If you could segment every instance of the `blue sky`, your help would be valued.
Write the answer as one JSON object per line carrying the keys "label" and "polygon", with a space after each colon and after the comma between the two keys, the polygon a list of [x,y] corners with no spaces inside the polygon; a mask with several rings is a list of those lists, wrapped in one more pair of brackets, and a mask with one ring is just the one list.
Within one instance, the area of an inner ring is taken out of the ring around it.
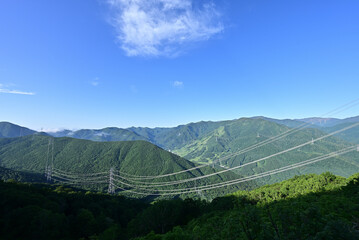
{"label": "blue sky", "polygon": [[[340,1],[302,0],[285,1],[175,0],[75,0],[50,1],[46,0],[1,0],[0,5],[0,121],[8,121],[35,129],[80,128],[100,128],[110,126],[124,127],[137,126],[171,126],[204,120],[222,120],[261,115],[277,118],[297,118],[317,116],[359,97],[359,2],[355,0]],[[359,115],[359,106],[332,117],[345,117]]]}

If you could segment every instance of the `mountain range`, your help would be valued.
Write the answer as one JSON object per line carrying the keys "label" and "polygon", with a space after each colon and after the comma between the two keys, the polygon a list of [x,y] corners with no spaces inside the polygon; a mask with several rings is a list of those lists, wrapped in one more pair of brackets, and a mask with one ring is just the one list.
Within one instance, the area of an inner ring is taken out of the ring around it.
{"label": "mountain range", "polygon": [[[359,121],[359,117],[343,119],[325,118],[288,119],[282,120],[263,117],[253,117],[218,122],[206,121],[181,125],[171,128],[149,128],[133,127],[125,129],[113,127],[99,129],[65,130],[53,133],[41,133],[6,122],[0,122],[0,166],[18,170],[34,171],[39,173],[44,171],[47,142],[51,134],[55,139],[55,163],[66,172],[75,169],[82,173],[101,171],[106,171],[113,166],[125,172],[135,175],[156,175],[178,171],[204,163],[210,164],[213,168],[207,167],[200,171],[188,172],[189,175],[176,176],[176,179],[183,179],[192,176],[200,176],[216,171],[222,171],[228,168],[236,167],[237,169],[218,176],[218,178],[210,178],[206,184],[218,182],[224,179],[233,179],[239,176],[249,176],[296,163],[338,150],[359,143],[359,127],[355,127],[335,135],[275,157],[251,164],[251,162],[323,136]],[[331,159],[264,178],[240,187],[245,188],[281,181],[297,175],[330,171],[335,174],[347,177],[359,171],[359,152],[354,152],[344,155],[335,157]],[[240,153],[243,149],[260,144],[288,131],[294,132],[268,144]],[[291,128],[304,127],[295,131]],[[21,131],[24,137],[19,138]]]}

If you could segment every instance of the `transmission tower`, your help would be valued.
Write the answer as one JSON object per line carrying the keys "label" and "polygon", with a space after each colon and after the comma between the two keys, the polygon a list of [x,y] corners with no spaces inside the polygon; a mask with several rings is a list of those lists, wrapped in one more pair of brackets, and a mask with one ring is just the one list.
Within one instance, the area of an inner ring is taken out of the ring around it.
{"label": "transmission tower", "polygon": [[203,193],[202,190],[198,189],[197,186],[197,181],[194,181],[195,188],[195,192],[196,192],[200,200],[201,199],[205,199],[206,201],[206,198]]}
{"label": "transmission tower", "polygon": [[52,167],[50,166],[47,167],[47,172],[46,177],[48,182],[50,182],[52,178]]}
{"label": "transmission tower", "polygon": [[114,194],[115,192],[115,187],[113,182],[114,180],[114,172],[113,174],[114,169],[112,168],[111,167],[109,174],[109,180],[108,193],[110,194]]}
{"label": "transmission tower", "polygon": [[46,160],[45,172],[45,176],[47,180],[47,181],[51,181],[52,169],[50,166],[49,161],[50,146],[51,144],[51,138],[49,138],[47,153]]}

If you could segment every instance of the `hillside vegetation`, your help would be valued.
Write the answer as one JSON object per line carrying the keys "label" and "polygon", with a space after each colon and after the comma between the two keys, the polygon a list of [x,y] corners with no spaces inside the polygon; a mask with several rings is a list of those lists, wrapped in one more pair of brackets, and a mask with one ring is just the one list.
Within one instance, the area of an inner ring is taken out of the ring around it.
{"label": "hillside vegetation", "polygon": [[[359,127],[357,126],[347,131],[339,133],[337,136],[349,142],[356,143],[354,144],[359,144]],[[329,133],[329,132],[333,132],[346,127],[350,126],[353,123],[342,123],[332,127],[328,127],[322,128],[322,130]]]}
{"label": "hillside vegetation", "polygon": [[[213,132],[200,139],[173,151],[179,155],[194,162],[203,163],[210,163],[214,159],[226,158],[216,164],[231,168],[246,164],[310,141],[323,136],[327,134],[317,129],[307,128],[301,130],[253,150],[227,158],[228,155],[235,153],[276,136],[291,130],[283,125],[261,119],[239,119],[217,129]],[[297,149],[279,155],[244,167],[240,167],[235,171],[240,175],[247,176],[279,168],[288,165],[296,163],[353,145],[335,137],[329,137],[324,139]],[[321,173],[326,171],[330,171],[338,175],[345,176],[349,176],[359,171],[359,154],[356,152],[336,157],[310,165],[283,173],[274,175],[263,179],[261,183],[272,183],[284,180],[297,175],[309,173]]]}
{"label": "hillside vegetation", "polygon": [[22,182],[37,183],[46,182],[46,179],[44,174],[35,173],[31,172],[21,171],[17,171],[10,169],[2,167],[0,167],[0,179],[4,181],[15,180],[13,181]]}
{"label": "hillside vegetation", "polygon": [[[138,128],[134,127],[126,129],[114,128],[106,128],[98,130],[86,130],[70,131],[66,130],[62,132],[54,133],[55,136],[70,136],[74,138],[103,142],[125,140],[142,140],[150,142],[182,157],[194,163],[200,164],[204,163],[210,164],[219,159],[224,159],[212,165],[218,172],[227,168],[238,167],[233,173],[243,176],[248,176],[276,169],[316,157],[351,146],[358,141],[358,127],[347,130],[336,135],[274,157],[252,164],[251,163],[260,159],[323,136],[331,132],[347,127],[353,122],[357,121],[357,118],[327,120],[316,118],[311,120],[320,123],[324,121],[340,124],[329,128],[324,128],[314,124],[268,144],[240,154],[236,154],[244,149],[263,142],[291,130],[291,127],[297,127],[311,119],[297,120],[280,120],[260,117],[244,118],[228,121],[210,122],[212,121],[192,123],[172,128]],[[326,171],[345,177],[359,171],[359,153],[352,153],[334,157],[314,164],[266,177],[255,181],[259,185],[281,181],[300,174],[315,173],[319,174]],[[143,163],[138,162],[138,158],[146,159],[147,155],[137,153],[141,151],[149,152],[146,144],[142,143],[132,153],[137,152],[133,160],[127,156],[121,167],[126,167],[125,171],[135,175],[153,175],[173,171],[175,168],[163,166],[167,169],[161,169],[164,161],[151,161]],[[81,162],[81,168],[85,167],[89,172],[112,167],[107,163],[106,168],[103,162],[95,163],[94,167],[104,165],[96,170],[86,162],[99,161],[103,153],[108,157],[106,148],[111,145],[93,144],[85,145],[95,147],[95,151],[85,150],[81,146],[79,151],[74,148],[67,154],[55,154],[55,158],[71,158],[74,153],[83,155],[83,159],[74,164]],[[16,169],[34,170],[33,166],[24,168],[15,165]],[[185,169],[186,165],[176,164],[178,168]],[[3,166],[13,168],[9,161]],[[70,145],[74,147],[76,145],[73,141]],[[46,151],[44,146],[42,156]],[[68,164],[63,166],[68,169]],[[12,155],[7,154],[6,158]],[[103,146],[105,150],[100,150]],[[111,155],[116,156],[115,152]]]}
{"label": "hillside vegetation", "polygon": [[[106,142],[98,142],[69,138],[51,138],[43,136],[26,136],[28,137],[0,139],[0,166],[21,171],[30,171],[43,174],[45,170],[46,164],[50,165],[53,160],[53,167],[69,174],[77,175],[104,172],[108,172],[112,168],[125,173],[140,176],[155,176],[164,174],[177,172],[195,167],[195,164],[185,159],[164,150],[146,141]],[[156,181],[170,181],[193,178],[216,172],[213,168],[209,167],[206,167],[159,179]],[[207,185],[237,178],[237,174],[229,173],[216,175],[196,181],[198,185]],[[207,197],[211,198],[241,189],[253,188],[253,183],[243,184],[209,191]],[[103,191],[107,190],[108,184],[107,175],[105,175],[105,183],[86,187]],[[194,182],[188,182],[166,187],[164,188],[167,189],[194,187]],[[121,185],[122,188],[129,188],[125,185]],[[192,193],[187,196],[193,196],[197,194]],[[49,145],[49,140],[55,142]]]}
{"label": "hillside vegetation", "polygon": [[124,197],[80,191],[62,186],[54,187],[50,185],[28,185],[17,183],[0,183],[0,233],[1,239],[142,239],[150,240],[157,239],[209,239],[213,240],[228,239],[272,239],[295,240],[299,239],[332,240],[342,239],[351,240],[359,238],[359,173],[348,178],[339,177],[328,173],[319,175],[309,175],[299,176],[283,182],[272,185],[267,185],[249,192],[243,191],[237,192],[225,197],[216,198],[211,202],[189,199],[162,200],[150,204],[137,200],[131,200]]}

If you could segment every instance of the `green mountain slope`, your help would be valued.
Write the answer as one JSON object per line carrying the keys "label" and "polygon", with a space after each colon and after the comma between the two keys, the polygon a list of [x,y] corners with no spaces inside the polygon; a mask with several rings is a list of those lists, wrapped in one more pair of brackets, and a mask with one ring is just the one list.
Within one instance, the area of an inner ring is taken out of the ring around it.
{"label": "green mountain slope", "polygon": [[180,125],[176,127],[172,128],[146,128],[134,127],[127,129],[135,133],[144,137],[149,141],[159,146],[169,150],[181,147],[191,142],[204,136],[213,131],[222,125],[229,121],[214,122],[210,121],[203,121],[195,123],[191,123],[184,125]]}
{"label": "green mountain slope", "polygon": [[[355,127],[343,132],[337,134],[337,138],[338,137],[344,140],[352,143],[359,144],[359,127]],[[332,127],[328,127],[322,128],[320,129],[328,133],[336,131],[343,128],[350,126],[353,123],[341,123],[343,124],[339,124]]]}
{"label": "green mountain slope", "polygon": [[[288,127],[272,122],[261,119],[240,119],[220,127],[213,132],[202,138],[180,148],[172,150],[173,152],[181,156],[194,162],[205,162],[209,163],[213,160],[221,158],[273,137],[290,130]],[[338,150],[351,145],[335,137],[329,137],[312,145],[308,145],[284,154],[241,168],[235,171],[242,176],[246,176],[271,170],[319,156],[323,154]],[[251,151],[224,160],[218,163],[226,167],[234,167],[245,164],[298,145],[304,143],[325,135],[326,134],[316,129],[307,128],[287,136],[281,139]],[[321,173],[326,171],[330,171],[338,175],[347,176],[359,171],[359,153],[355,152],[310,165],[273,176],[262,179],[262,183],[271,182],[275,182],[287,179],[297,174],[312,173]]]}
{"label": "green mountain slope", "polygon": [[24,136],[31,135],[36,133],[36,131],[31,130],[27,128],[23,127],[7,122],[0,122],[0,138],[8,138]]}
{"label": "green mountain slope", "polygon": [[[97,142],[85,140],[69,138],[53,138],[54,144],[53,158],[54,167],[63,171],[71,173],[84,174],[102,172],[108,172],[111,167],[128,174],[149,176],[177,172],[186,169],[193,168],[195,164],[185,159],[164,150],[148,142],[144,141],[108,142]],[[0,166],[9,168],[43,173],[47,162],[52,160],[52,146],[48,148],[49,137],[41,136],[27,136],[29,137],[0,139]],[[186,179],[193,177],[216,172],[210,166],[173,176],[160,179],[157,181],[168,181]],[[235,174],[229,173],[214,176],[198,181],[197,185],[207,185],[233,179],[239,176]],[[236,189],[244,189],[250,187],[252,183],[238,185],[211,191],[208,192],[210,198],[230,192]],[[193,187],[195,182],[190,182],[181,184],[174,187],[180,188]],[[103,184],[103,190],[106,189],[108,184]],[[172,185],[165,189],[174,189]]]}
{"label": "green mountain slope", "polygon": [[[287,131],[292,127],[296,127],[303,124],[303,122],[292,120],[279,120],[262,117],[256,117],[252,118],[243,118],[229,121],[192,123],[172,128],[132,128],[126,129],[157,145],[191,161],[197,163],[210,163],[214,160],[221,158],[271,138]],[[357,129],[356,127],[340,134],[335,137],[331,137],[304,147],[258,163],[241,168],[235,172],[242,176],[247,176],[281,167],[319,156],[351,145],[340,138],[356,143]],[[219,171],[224,168],[239,166],[287,149],[319,137],[326,134],[316,125],[311,126],[303,129],[280,140],[246,153],[229,158],[220,162],[216,166]],[[348,176],[359,170],[358,167],[358,154],[353,153],[331,159],[318,163],[286,172],[259,180],[262,183],[271,182],[275,182],[287,179],[297,174],[312,173],[321,173],[325,171],[329,171],[342,176]],[[91,131],[89,135],[83,135],[82,138],[95,139],[94,135]],[[112,136],[111,131],[116,131],[111,128],[107,133]],[[338,125],[333,131],[339,129],[343,125]],[[350,121],[353,121],[357,118],[351,118]]]}

